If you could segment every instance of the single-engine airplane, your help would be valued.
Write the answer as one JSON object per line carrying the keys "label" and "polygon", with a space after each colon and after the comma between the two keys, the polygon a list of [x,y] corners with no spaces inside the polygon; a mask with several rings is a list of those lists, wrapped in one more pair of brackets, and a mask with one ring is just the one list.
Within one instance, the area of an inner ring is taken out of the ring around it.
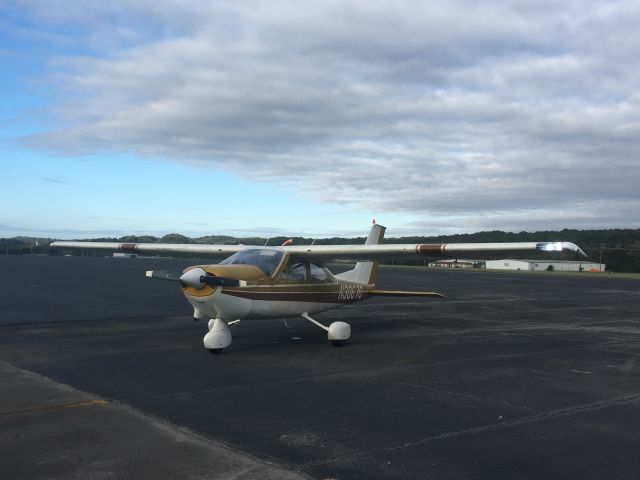
{"label": "single-engine airplane", "polygon": [[[243,319],[302,317],[325,330],[332,345],[341,347],[351,336],[351,325],[337,320],[326,326],[314,319],[311,315],[378,296],[407,297],[444,297],[439,292],[378,290],[375,286],[378,260],[400,258],[418,258],[514,251],[534,251],[555,252],[567,250],[587,256],[577,245],[569,242],[458,243],[448,244],[382,244],[385,228],[374,222],[364,245],[293,245],[288,242],[279,247],[265,247],[238,245],[223,245],[57,241],[52,243],[51,247],[78,249],[99,249],[138,253],[186,253],[219,256],[232,254],[219,264],[190,266],[179,275],[155,271],[146,271],[148,277],[179,281],[184,295],[194,308],[193,317],[197,320],[208,320],[208,331],[203,340],[205,348],[214,354],[231,345],[232,337],[229,326]],[[335,275],[323,266],[326,261],[341,259],[357,260],[355,268]]]}

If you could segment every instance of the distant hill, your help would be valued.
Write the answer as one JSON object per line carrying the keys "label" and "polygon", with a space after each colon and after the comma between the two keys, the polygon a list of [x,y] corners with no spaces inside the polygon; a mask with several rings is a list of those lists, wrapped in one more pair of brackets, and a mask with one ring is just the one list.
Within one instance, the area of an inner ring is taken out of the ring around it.
{"label": "distant hill", "polygon": [[[523,232],[516,233],[499,231],[486,231],[468,234],[429,236],[394,237],[385,239],[385,243],[441,243],[486,242],[549,241],[560,240],[574,242],[584,249],[591,260],[604,262],[609,270],[624,272],[640,272],[640,229],[564,230],[558,231]],[[220,244],[269,245],[280,245],[290,237],[274,237],[269,239],[258,237],[237,237],[214,235],[192,238],[176,233],[172,233],[162,237],[130,235],[118,238],[97,238],[90,241],[139,243]],[[59,249],[52,249],[47,246],[56,239],[20,236],[11,238],[0,238],[0,254],[60,254]],[[330,244],[362,244],[366,237],[313,239],[302,237],[293,237],[294,244],[305,245],[313,243],[325,245]],[[534,258],[544,258],[544,254],[536,253]]]}

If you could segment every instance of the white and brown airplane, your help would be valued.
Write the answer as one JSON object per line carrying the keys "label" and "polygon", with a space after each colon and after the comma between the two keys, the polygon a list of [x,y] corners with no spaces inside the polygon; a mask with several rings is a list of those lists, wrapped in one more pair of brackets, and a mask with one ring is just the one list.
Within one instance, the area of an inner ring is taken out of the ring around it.
{"label": "white and brown airplane", "polygon": [[[569,242],[458,243],[450,244],[382,244],[385,228],[374,223],[364,245],[292,245],[287,242],[281,247],[266,247],[231,245],[89,242],[53,241],[52,247],[75,249],[99,249],[137,253],[185,253],[197,255],[230,256],[217,264],[192,266],[184,270],[181,275],[173,275],[163,272],[146,271],[146,276],[179,281],[184,295],[194,308],[193,316],[197,320],[208,320],[209,331],[204,337],[204,346],[211,352],[220,352],[231,344],[232,336],[229,326],[243,319],[302,317],[325,330],[332,345],[341,346],[351,337],[351,325],[337,320],[327,326],[313,319],[310,315],[377,296],[414,297],[443,297],[437,292],[427,292],[379,290],[375,288],[377,261],[387,259],[478,255],[497,252],[532,251],[557,252],[567,250],[587,256],[578,246]],[[334,275],[324,265],[328,260],[358,260],[354,269]]]}

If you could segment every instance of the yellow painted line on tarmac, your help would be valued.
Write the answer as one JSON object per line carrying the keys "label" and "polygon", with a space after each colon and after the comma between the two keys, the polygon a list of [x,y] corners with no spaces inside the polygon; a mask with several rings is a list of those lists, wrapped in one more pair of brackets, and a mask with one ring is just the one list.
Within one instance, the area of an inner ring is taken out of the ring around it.
{"label": "yellow painted line on tarmac", "polygon": [[11,415],[46,411],[64,409],[98,405],[103,405],[109,402],[105,400],[92,400],[90,401],[73,403],[54,405],[50,405],[44,406],[34,407],[23,409],[0,411],[0,416],[6,416]]}

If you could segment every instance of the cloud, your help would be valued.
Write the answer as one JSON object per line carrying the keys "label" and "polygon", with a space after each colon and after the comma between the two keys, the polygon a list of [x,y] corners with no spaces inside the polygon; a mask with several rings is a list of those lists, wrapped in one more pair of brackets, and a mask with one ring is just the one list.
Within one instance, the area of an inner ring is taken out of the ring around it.
{"label": "cloud", "polygon": [[459,218],[474,228],[530,228],[546,222],[559,226],[638,226],[640,171],[640,92],[637,86],[640,7],[636,2],[492,2],[486,5],[462,0],[437,4],[409,1],[313,2],[184,3],[166,0],[159,2],[64,2],[65,8],[34,6],[30,10],[41,26],[76,26],[100,54],[52,58],[50,74],[65,94],[55,110],[58,125],[25,140],[29,145],[64,155],[128,153],[230,171],[250,180],[277,183],[315,201],[346,204],[369,211],[400,212],[422,218]]}
{"label": "cloud", "polygon": [[65,184],[69,183],[69,180],[65,177],[41,177],[41,180],[47,183],[61,184]]}

